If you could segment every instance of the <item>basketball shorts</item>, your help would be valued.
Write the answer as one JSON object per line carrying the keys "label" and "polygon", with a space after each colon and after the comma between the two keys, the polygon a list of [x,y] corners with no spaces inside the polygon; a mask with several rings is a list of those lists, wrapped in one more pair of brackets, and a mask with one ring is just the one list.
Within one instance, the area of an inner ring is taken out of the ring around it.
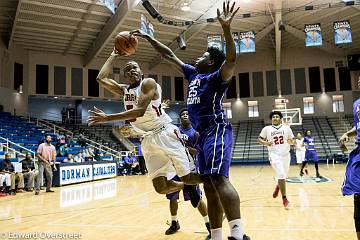
{"label": "basketball shorts", "polygon": [[151,179],[162,176],[167,177],[170,172],[175,172],[180,178],[190,173],[193,166],[191,166],[191,157],[184,143],[181,138],[181,134],[179,130],[175,125],[171,124],[167,124],[160,130],[145,136],[141,144],[142,149],[148,172]]}
{"label": "basketball shorts", "polygon": [[230,123],[220,123],[209,127],[204,131],[200,133],[198,145],[198,152],[197,161],[199,169],[199,173],[202,175],[221,175],[227,177],[229,176],[229,171],[231,160],[232,145],[233,141],[232,127]]}
{"label": "basketball shorts", "polygon": [[349,155],[349,159],[346,167],[345,178],[343,183],[342,190],[343,195],[347,195],[360,194],[360,146],[358,145]]}
{"label": "basketball shorts", "polygon": [[275,172],[276,178],[279,179],[286,179],[289,169],[290,163],[291,156],[290,158],[290,153],[288,153],[285,155],[281,155],[274,153],[269,153],[269,160],[271,165]]}
{"label": "basketball shorts", "polygon": [[317,151],[315,150],[307,150],[305,154],[305,160],[308,161],[313,160],[314,162],[318,162],[318,158]]}
{"label": "basketball shorts", "polygon": [[297,150],[296,151],[296,155],[297,163],[300,164],[304,161],[305,161],[305,151]]}
{"label": "basketball shorts", "polygon": [[[180,191],[175,192],[166,194],[166,198],[169,200],[177,200],[179,199]],[[189,201],[190,199],[190,194],[188,190],[184,189],[183,188],[183,193],[184,201]],[[200,188],[198,184],[196,187],[196,189],[198,194],[201,200],[202,196],[202,193]],[[181,181],[179,177],[177,176],[176,176],[171,180],[177,181]]]}

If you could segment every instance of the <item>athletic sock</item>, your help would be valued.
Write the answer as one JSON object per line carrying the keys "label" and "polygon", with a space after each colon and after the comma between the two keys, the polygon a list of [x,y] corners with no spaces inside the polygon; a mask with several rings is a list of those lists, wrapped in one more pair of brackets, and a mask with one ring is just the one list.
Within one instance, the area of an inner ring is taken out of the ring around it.
{"label": "athletic sock", "polygon": [[244,231],[243,226],[241,219],[234,219],[236,220],[229,221],[229,225],[231,234],[231,236],[237,239],[242,240],[244,235]]}
{"label": "athletic sock", "polygon": [[171,216],[172,221],[178,221],[177,215],[173,216]]}
{"label": "athletic sock", "polygon": [[211,229],[211,240],[222,240],[222,228],[218,228],[216,229]]}

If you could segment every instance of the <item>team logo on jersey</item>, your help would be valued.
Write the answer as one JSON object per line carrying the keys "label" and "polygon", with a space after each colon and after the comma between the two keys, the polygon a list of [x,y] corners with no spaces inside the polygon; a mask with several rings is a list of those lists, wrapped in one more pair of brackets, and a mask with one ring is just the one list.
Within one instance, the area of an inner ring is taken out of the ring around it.
{"label": "team logo on jersey", "polygon": [[333,181],[329,178],[324,176],[317,177],[307,176],[299,177],[301,176],[297,176],[295,177],[290,177],[286,179],[286,182],[293,183],[323,183]]}
{"label": "team logo on jersey", "polygon": [[200,97],[196,96],[198,95],[198,87],[200,86],[201,80],[196,78],[189,84],[189,89],[187,103],[188,105],[195,104],[199,104],[200,102]]}

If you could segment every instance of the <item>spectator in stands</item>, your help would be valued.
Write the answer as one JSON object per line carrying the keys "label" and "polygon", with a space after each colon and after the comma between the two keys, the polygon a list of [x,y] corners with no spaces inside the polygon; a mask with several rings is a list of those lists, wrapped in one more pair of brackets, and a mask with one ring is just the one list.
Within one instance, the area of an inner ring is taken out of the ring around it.
{"label": "spectator in stands", "polygon": [[125,167],[130,175],[134,172],[138,173],[139,171],[139,163],[136,157],[134,152],[130,152],[125,158]]}
{"label": "spectator in stands", "polygon": [[63,132],[59,132],[59,136],[58,134],[57,138],[59,146],[61,146],[65,144],[66,142],[66,138]]}
{"label": "spectator in stands", "polygon": [[85,159],[85,161],[91,161],[95,160],[94,157],[95,159],[95,155],[93,149],[90,147],[86,149],[84,153]]}
{"label": "spectator in stands", "polygon": [[74,162],[84,162],[85,161],[82,155],[82,151],[78,152],[78,153],[74,158]]}
{"label": "spectator in stands", "polygon": [[[0,162],[0,196],[6,196],[8,192],[9,193],[10,193],[11,181],[11,180],[14,176],[9,173],[6,171],[4,171],[2,162]],[[4,185],[5,183],[5,187]]]}
{"label": "spectator in stands", "polygon": [[22,171],[24,178],[25,181],[26,179],[25,190],[31,192],[32,192],[35,186],[34,185],[35,179],[36,179],[39,172],[35,168],[34,162],[30,153],[27,153],[25,159],[24,159],[21,161],[22,165]]}
{"label": "spectator in stands", "polygon": [[65,158],[63,162],[66,163],[74,163],[74,159],[72,154],[68,154],[67,158],[66,159]]}
{"label": "spectator in stands", "polygon": [[81,131],[78,138],[78,142],[77,140],[78,144],[82,147],[85,147],[86,145],[85,137],[84,136],[82,131]]}
{"label": "spectator in stands", "polygon": [[69,153],[69,148],[67,144],[65,143],[64,145],[60,146],[59,150],[59,154],[57,154],[61,157],[67,157]]}
{"label": "spectator in stands", "polygon": [[38,150],[37,148],[38,165],[39,175],[38,175],[35,188],[36,188],[35,195],[38,195],[40,192],[40,184],[42,183],[44,171],[45,171],[46,178],[47,184],[46,192],[55,192],[51,190],[53,173],[52,172],[51,165],[53,162],[54,170],[55,172],[56,170],[56,151],[55,147],[51,144],[52,139],[50,135],[49,134],[46,138],[46,142],[39,145]]}
{"label": "spectator in stands", "polygon": [[16,180],[18,183],[18,192],[24,192],[24,181],[23,174],[20,172],[15,172],[15,170],[13,165],[11,162],[11,157],[10,153],[6,153],[5,155],[5,159],[0,163],[0,172],[10,174],[11,185],[10,188],[10,194],[15,195],[16,195]]}

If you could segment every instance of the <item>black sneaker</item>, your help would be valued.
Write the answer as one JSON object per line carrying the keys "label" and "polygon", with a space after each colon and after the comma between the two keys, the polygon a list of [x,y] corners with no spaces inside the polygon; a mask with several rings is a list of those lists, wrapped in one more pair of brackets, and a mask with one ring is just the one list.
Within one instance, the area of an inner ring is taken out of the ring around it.
{"label": "black sneaker", "polygon": [[36,190],[35,193],[35,195],[39,195],[40,191],[41,190]]}
{"label": "black sneaker", "polygon": [[52,192],[50,193],[55,192],[53,190],[49,189],[50,190],[46,190],[46,192]]}
{"label": "black sneaker", "polygon": [[300,176],[301,178],[304,174],[303,171],[300,171]]}
{"label": "black sneaker", "polygon": [[[243,240],[251,240],[250,237],[244,234],[243,236]],[[233,237],[228,237],[228,240],[239,240]]]}
{"label": "black sneaker", "polygon": [[172,223],[169,228],[170,229],[167,229],[165,233],[166,235],[170,235],[176,233],[180,228],[179,222],[177,221],[172,221]]}
{"label": "black sneaker", "polygon": [[189,192],[190,198],[191,203],[194,208],[197,208],[199,204],[201,198],[197,191],[197,185],[184,185],[184,190],[187,190]]}
{"label": "black sneaker", "polygon": [[316,175],[317,178],[321,178],[321,174],[320,176],[319,172],[317,172]]}
{"label": "black sneaker", "polygon": [[309,170],[305,169],[305,174],[308,175],[308,171]]}

